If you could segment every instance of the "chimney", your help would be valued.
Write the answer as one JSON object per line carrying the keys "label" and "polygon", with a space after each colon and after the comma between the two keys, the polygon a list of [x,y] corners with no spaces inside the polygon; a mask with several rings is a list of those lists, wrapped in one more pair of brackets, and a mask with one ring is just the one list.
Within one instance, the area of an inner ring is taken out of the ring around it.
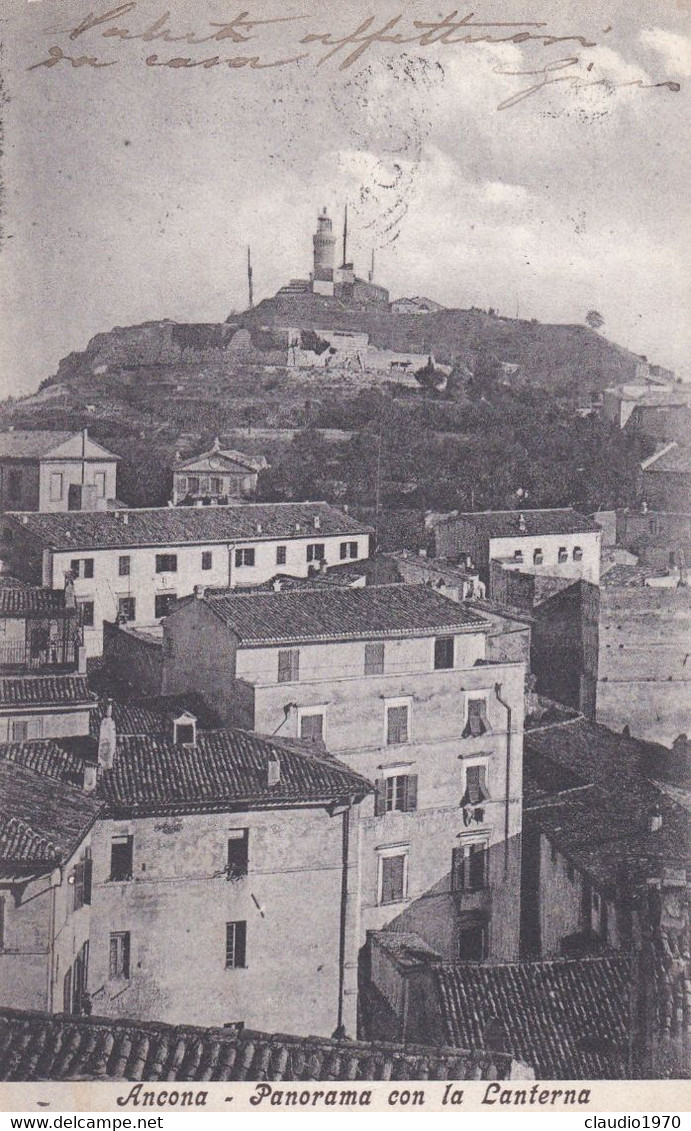
{"label": "chimney", "polygon": [[526,529],[526,525],[524,515],[521,511],[518,518],[518,528],[521,533],[525,533]]}
{"label": "chimney", "polygon": [[196,584],[194,587],[194,594],[195,598],[200,600],[205,597],[206,590],[206,586],[202,584]]}
{"label": "chimney", "polygon": [[100,724],[98,747],[98,769],[102,771],[112,768],[116,751],[117,735],[115,724],[112,716],[113,702],[110,698],[107,705],[106,713]]}
{"label": "chimney", "polygon": [[649,829],[650,833],[659,831],[662,827],[663,822],[662,813],[658,805],[657,804],[649,816]]}
{"label": "chimney", "polygon": [[175,455],[175,459],[176,463],[182,462],[181,461],[181,452],[176,450]]}
{"label": "chimney", "polygon": [[83,766],[83,772],[82,787],[85,792],[92,793],[95,791],[97,783],[98,769],[97,765],[93,763],[87,763],[85,762]]}
{"label": "chimney", "polygon": [[349,504],[345,503],[342,508],[344,513],[348,514],[349,512]]}
{"label": "chimney", "polygon": [[641,513],[643,514],[647,514],[648,512],[648,504],[646,500],[643,500],[641,504]]}
{"label": "chimney", "polygon": [[221,450],[221,448],[220,441],[218,437],[216,437],[213,442],[212,451],[217,452]]}
{"label": "chimney", "polygon": [[122,521],[125,526],[129,523],[129,516],[128,512],[123,510],[122,513]]}
{"label": "chimney", "polygon": [[320,574],[326,574],[327,570],[327,563],[325,558],[320,558],[318,568]]}
{"label": "chimney", "polygon": [[87,659],[86,648],[82,643],[77,646],[77,675],[87,675]]}
{"label": "chimney", "polygon": [[295,533],[301,533],[301,525],[298,521],[295,524]]}
{"label": "chimney", "polygon": [[269,755],[267,771],[268,771],[268,786],[272,787],[280,783],[281,773],[280,761],[277,753],[274,751]]}
{"label": "chimney", "polygon": [[272,587],[274,592],[279,592],[282,588],[282,583],[281,579],[277,577],[273,581]]}
{"label": "chimney", "polygon": [[314,529],[318,531],[321,527],[321,520],[319,515],[318,514],[314,516]]}
{"label": "chimney", "polygon": [[263,532],[263,527],[261,522],[257,522],[256,525],[256,533],[260,536]]}

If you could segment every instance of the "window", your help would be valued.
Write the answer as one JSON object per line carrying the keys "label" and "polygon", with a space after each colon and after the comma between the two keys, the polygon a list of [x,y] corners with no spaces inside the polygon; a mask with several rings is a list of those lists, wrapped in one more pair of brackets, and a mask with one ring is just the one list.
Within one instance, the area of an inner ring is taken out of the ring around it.
{"label": "window", "polygon": [[317,561],[318,562],[325,560],[325,544],[321,543],[312,543],[307,545],[306,550],[306,559],[308,563]]}
{"label": "window", "polygon": [[226,935],[225,964],[226,968],[244,968],[246,964],[246,921],[235,921],[226,923]]}
{"label": "window", "polygon": [[11,500],[17,501],[21,498],[22,486],[22,474],[20,470],[16,469],[12,469],[9,471],[8,482],[8,495]]}
{"label": "window", "polygon": [[310,740],[314,742],[323,741],[324,735],[324,712],[312,713],[301,714],[300,719],[300,738],[306,740]]}
{"label": "window", "polygon": [[378,901],[380,905],[390,904],[403,901],[407,896],[408,874],[408,850],[397,848],[382,851],[379,856]]}
{"label": "window", "polygon": [[374,642],[365,644],[365,675],[378,675],[384,673],[385,651],[385,646],[384,642]]}
{"label": "window", "polygon": [[192,745],[195,743],[196,731],[194,724],[190,723],[189,724],[175,723],[175,744],[182,745]]}
{"label": "window", "polygon": [[133,837],[128,835],[120,835],[112,838],[111,847],[110,881],[126,881],[132,879],[133,859]]}
{"label": "window", "polygon": [[520,550],[516,550],[514,553],[514,561],[517,563],[522,564],[524,559],[523,556],[523,552]]}
{"label": "window", "polygon": [[409,734],[408,721],[409,709],[407,704],[387,706],[386,711],[386,737],[388,745],[400,744],[408,742]]}
{"label": "window", "polygon": [[190,493],[195,494],[199,493],[200,485],[199,481],[199,477],[191,476],[188,480],[188,489]]}
{"label": "window", "polygon": [[92,894],[93,860],[92,862],[91,850],[87,849],[85,853],[84,862],[83,895],[83,905],[91,905]]}
{"label": "window", "polygon": [[470,893],[486,889],[488,885],[489,845],[486,839],[471,841],[467,841],[452,849],[451,891]]}
{"label": "window", "polygon": [[119,618],[123,618],[127,621],[134,621],[136,618],[136,601],[134,597],[120,597],[118,600],[118,614]]}
{"label": "window", "polygon": [[28,739],[28,720],[13,720],[11,724],[11,741],[16,742],[22,742]]}
{"label": "window", "polygon": [[168,616],[174,609],[177,602],[177,595],[174,593],[160,593],[155,595],[155,617],[160,618]]}
{"label": "window", "polygon": [[543,550],[540,548],[536,548],[533,552],[533,564],[542,564],[544,559]]}
{"label": "window", "polygon": [[119,576],[130,576],[131,563],[131,559],[129,555],[119,556],[118,565],[118,570]]}
{"label": "window", "polygon": [[235,550],[235,566],[239,568],[244,567],[253,567],[255,564],[255,548],[241,548]]}
{"label": "window", "polygon": [[210,481],[210,490],[211,494],[217,495],[221,495],[223,488],[223,483],[222,478],[218,477],[212,477]]}
{"label": "window", "polygon": [[230,829],[227,847],[227,878],[231,879],[246,876],[248,871],[248,849],[249,829]]}
{"label": "window", "polygon": [[460,923],[458,934],[458,947],[457,956],[460,961],[483,961],[486,956],[486,949],[487,931],[486,924],[481,922]]}
{"label": "window", "polygon": [[78,604],[81,616],[81,623],[83,627],[94,627],[94,601],[80,601]]}
{"label": "window", "polygon": [[286,565],[287,550],[287,546],[278,546],[276,549],[276,565]]}
{"label": "window", "polygon": [[109,974],[111,978],[119,978],[128,979],[130,975],[130,932],[115,932],[110,934]]}
{"label": "window", "polygon": [[461,805],[479,805],[484,801],[489,799],[489,794],[486,779],[486,766],[483,764],[471,764],[466,767],[465,774],[465,790],[462,798]]}
{"label": "window", "polygon": [[70,564],[70,569],[75,578],[83,577],[86,578],[94,578],[94,558],[88,558],[86,559],[73,559]]}
{"label": "window", "polygon": [[299,649],[289,649],[287,650],[279,650],[278,655],[278,682],[293,682],[299,680]]}
{"label": "window", "polygon": [[84,862],[81,861],[75,866],[72,878],[73,886],[73,911],[79,910],[84,904]]}
{"label": "window", "polygon": [[211,551],[203,551],[201,557],[201,567],[202,571],[207,571],[212,569],[213,559]]}
{"label": "window", "polygon": [[94,483],[96,487],[96,493],[98,498],[105,498],[106,492],[106,472],[96,472],[94,475]]}
{"label": "window", "polygon": [[575,546],[573,549],[572,556],[574,561],[581,561],[583,558],[583,549],[579,546]]}
{"label": "window", "polygon": [[63,476],[61,473],[53,472],[50,477],[50,497],[51,501],[60,501],[63,497]]}
{"label": "window", "polygon": [[340,542],[340,560],[355,559],[358,557],[358,541],[351,541],[349,542]]}
{"label": "window", "polygon": [[487,707],[485,698],[478,698],[474,699],[469,699],[467,705],[467,719],[465,727],[462,733],[462,738],[477,737],[485,733],[490,729],[487,714]]}
{"label": "window", "polygon": [[435,639],[434,648],[434,669],[452,669],[454,666],[454,637],[439,637]]}
{"label": "window", "polygon": [[558,552],[557,559],[559,563],[565,563],[568,559],[568,553],[566,547],[559,547]]}
{"label": "window", "polygon": [[155,560],[155,567],[156,573],[168,573],[177,572],[177,554],[157,554]]}
{"label": "window", "polygon": [[390,812],[398,811],[403,812],[415,811],[417,807],[417,791],[418,779],[416,774],[406,774],[390,775],[376,782],[375,811],[375,817]]}

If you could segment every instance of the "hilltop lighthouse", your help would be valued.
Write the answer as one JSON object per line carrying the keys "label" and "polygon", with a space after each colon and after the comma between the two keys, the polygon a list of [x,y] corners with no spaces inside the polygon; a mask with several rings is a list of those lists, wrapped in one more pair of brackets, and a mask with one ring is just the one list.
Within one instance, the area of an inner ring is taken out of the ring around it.
{"label": "hilltop lighthouse", "polygon": [[328,215],[325,206],[318,216],[317,229],[313,236],[313,266],[312,289],[315,294],[334,296],[334,271],[336,238],[333,233],[332,221]]}

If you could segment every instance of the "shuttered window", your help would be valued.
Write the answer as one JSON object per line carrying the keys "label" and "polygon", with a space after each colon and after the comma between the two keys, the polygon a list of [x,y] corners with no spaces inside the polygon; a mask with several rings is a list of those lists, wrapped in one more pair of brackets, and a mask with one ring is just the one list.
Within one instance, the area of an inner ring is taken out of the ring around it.
{"label": "shuttered window", "polygon": [[301,715],[300,724],[300,738],[313,741],[323,741],[324,721],[324,717],[322,713]]}
{"label": "shuttered window", "polygon": [[235,829],[229,831],[227,850],[227,877],[231,879],[246,876],[248,869],[248,853],[249,829]]}
{"label": "shuttered window", "polygon": [[278,682],[293,682],[299,680],[299,649],[286,649],[278,651]]}
{"label": "shuttered window", "polygon": [[465,790],[462,801],[463,805],[477,805],[488,799],[489,795],[486,780],[486,767],[483,765],[471,765],[466,768],[465,781]]}
{"label": "shuttered window", "polygon": [[380,904],[388,904],[398,902],[406,898],[407,876],[407,853],[380,857]]}
{"label": "shuttered window", "polygon": [[385,646],[383,642],[375,642],[365,644],[365,675],[376,675],[384,673]]}
{"label": "shuttered window", "polygon": [[405,705],[387,707],[387,744],[401,744],[408,742],[408,706]]}
{"label": "shuttered window", "polygon": [[434,665],[435,669],[452,669],[454,666],[454,638],[452,637],[439,637],[435,639],[434,652]]}
{"label": "shuttered window", "polygon": [[382,779],[376,782],[375,809],[375,815],[379,816],[389,812],[399,811],[404,812],[415,811],[417,807],[417,796],[418,778],[416,774],[393,775]]}
{"label": "shuttered window", "polygon": [[487,715],[487,708],[485,699],[470,699],[468,702],[468,710],[466,726],[463,731],[462,737],[477,737],[483,734],[489,730],[489,723]]}
{"label": "shuttered window", "polygon": [[130,932],[115,932],[110,934],[109,970],[111,978],[130,978]]}
{"label": "shuttered window", "polygon": [[461,845],[453,849],[452,854],[451,885],[453,891],[470,893],[487,889],[488,882],[489,847],[485,840]]}

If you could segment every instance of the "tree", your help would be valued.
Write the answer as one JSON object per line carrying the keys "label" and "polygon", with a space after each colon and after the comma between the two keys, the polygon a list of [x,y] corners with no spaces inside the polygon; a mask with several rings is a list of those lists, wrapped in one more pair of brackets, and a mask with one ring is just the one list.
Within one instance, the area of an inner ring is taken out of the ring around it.
{"label": "tree", "polygon": [[599,330],[604,324],[604,318],[596,310],[590,310],[586,316],[585,321],[589,328],[595,331]]}

